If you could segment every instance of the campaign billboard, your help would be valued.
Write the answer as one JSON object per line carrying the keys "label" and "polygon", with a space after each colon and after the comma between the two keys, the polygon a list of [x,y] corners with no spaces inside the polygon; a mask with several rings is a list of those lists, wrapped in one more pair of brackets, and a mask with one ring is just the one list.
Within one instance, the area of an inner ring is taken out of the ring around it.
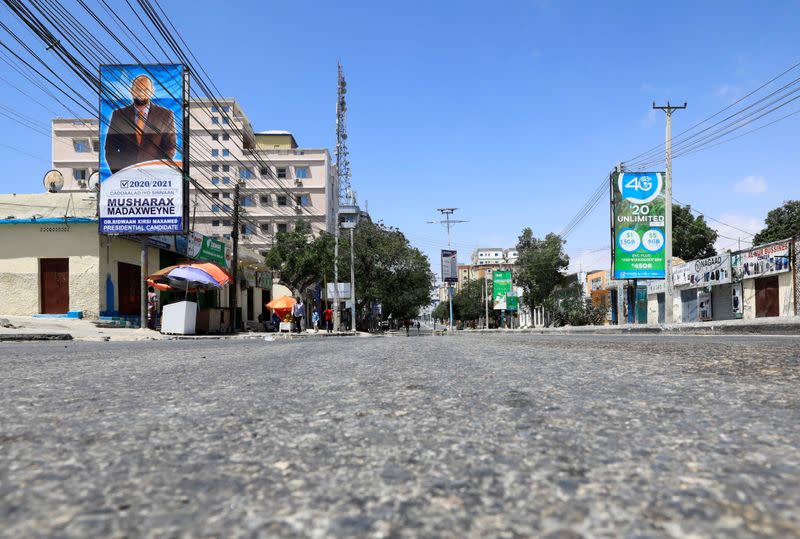
{"label": "campaign billboard", "polygon": [[104,65],[100,67],[99,136],[99,163],[100,197],[99,210],[100,232],[104,234],[183,234],[187,232],[188,202],[188,124],[188,72],[181,64],[155,65]]}
{"label": "campaign billboard", "polygon": [[457,251],[453,250],[441,250],[441,269],[442,281],[446,283],[458,283],[457,257]]}
{"label": "campaign billboard", "polygon": [[663,279],[665,275],[665,219],[664,174],[659,172],[626,172],[611,174],[612,245],[613,279]]}

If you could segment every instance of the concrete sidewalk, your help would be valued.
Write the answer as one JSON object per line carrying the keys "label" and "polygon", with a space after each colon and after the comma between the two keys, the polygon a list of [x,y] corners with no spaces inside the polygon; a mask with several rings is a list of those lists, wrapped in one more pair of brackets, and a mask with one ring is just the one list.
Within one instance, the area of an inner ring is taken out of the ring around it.
{"label": "concrete sidewalk", "polygon": [[174,340],[218,340],[241,339],[260,339],[273,340],[307,338],[322,338],[356,336],[362,337],[371,335],[367,333],[355,332],[340,332],[334,333],[306,331],[298,334],[257,332],[243,332],[235,334],[193,335],[167,335],[149,329],[96,327],[92,320],[59,318],[38,318],[23,316],[0,315],[0,342],[47,340],[117,341]]}
{"label": "concrete sidewalk", "polygon": [[695,335],[730,334],[738,334],[789,335],[800,336],[800,317],[773,317],[745,320],[735,320],[700,322],[673,324],[646,324],[591,326],[568,326],[553,328],[489,329],[455,331],[452,333],[496,332],[546,334],[672,334]]}

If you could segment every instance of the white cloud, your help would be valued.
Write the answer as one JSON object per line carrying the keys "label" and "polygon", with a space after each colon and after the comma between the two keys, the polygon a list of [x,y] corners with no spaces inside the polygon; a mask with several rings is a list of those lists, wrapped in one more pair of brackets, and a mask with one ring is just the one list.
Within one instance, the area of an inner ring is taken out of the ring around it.
{"label": "white cloud", "polygon": [[715,244],[717,251],[720,252],[727,250],[737,250],[740,248],[746,248],[752,246],[752,235],[758,232],[764,228],[763,220],[755,217],[736,215],[738,214],[724,214],[717,219],[725,224],[715,221],[707,220],[708,224],[713,228],[721,235]]}
{"label": "white cloud", "polygon": [[650,128],[656,123],[657,119],[657,111],[651,108],[641,119],[641,126],[644,128]]}
{"label": "white cloud", "polygon": [[734,185],[734,191],[738,193],[751,194],[759,194],[764,193],[767,189],[767,183],[764,177],[760,176],[748,176]]}

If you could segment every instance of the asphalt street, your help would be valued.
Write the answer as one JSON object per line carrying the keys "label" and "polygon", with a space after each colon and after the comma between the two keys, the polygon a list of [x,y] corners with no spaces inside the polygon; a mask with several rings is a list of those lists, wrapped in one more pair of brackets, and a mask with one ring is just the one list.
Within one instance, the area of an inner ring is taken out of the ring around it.
{"label": "asphalt street", "polygon": [[474,334],[443,337],[325,338],[279,341],[219,341],[16,343],[0,344],[0,535],[7,537],[694,537],[800,537],[800,339],[787,337],[563,336]]}

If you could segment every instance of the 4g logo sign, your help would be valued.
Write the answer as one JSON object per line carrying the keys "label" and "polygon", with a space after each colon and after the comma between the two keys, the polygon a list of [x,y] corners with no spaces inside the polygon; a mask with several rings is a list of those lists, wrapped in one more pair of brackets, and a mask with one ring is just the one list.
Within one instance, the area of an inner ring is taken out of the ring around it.
{"label": "4g logo sign", "polygon": [[637,174],[619,174],[618,178],[619,186],[619,190],[623,198],[634,204],[646,204],[651,202],[660,195],[663,187],[662,175],[659,173],[639,173]]}

